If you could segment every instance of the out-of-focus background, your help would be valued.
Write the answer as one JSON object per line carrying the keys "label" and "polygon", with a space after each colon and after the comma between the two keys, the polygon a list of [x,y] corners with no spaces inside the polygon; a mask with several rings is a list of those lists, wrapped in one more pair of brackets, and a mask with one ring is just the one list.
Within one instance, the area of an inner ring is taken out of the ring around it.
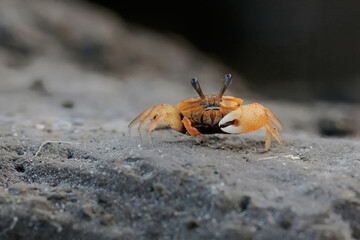
{"label": "out-of-focus background", "polygon": [[[53,0],[43,6],[33,6],[37,4],[23,3],[21,8],[47,12],[32,16],[18,16],[6,17],[11,14],[2,9],[5,20],[0,23],[0,45],[3,53],[13,53],[9,65],[24,64],[31,57],[48,48],[56,38],[61,45],[71,51],[70,55],[91,69],[106,73],[114,71],[123,73],[133,71],[132,66],[141,66],[137,71],[175,71],[165,77],[170,81],[180,79],[188,80],[189,76],[202,76],[198,68],[194,71],[184,70],[184,64],[191,64],[194,52],[200,53],[236,71],[236,78],[241,78],[246,86],[252,91],[272,99],[287,99],[306,102],[319,100],[337,102],[360,102],[360,74],[360,17],[358,13],[360,2],[352,0],[340,1],[332,0],[300,1],[244,1],[226,0],[221,2],[215,1],[184,1],[178,2],[156,1],[106,1],[88,0],[104,15],[113,14],[113,21],[107,16],[102,18],[102,22],[92,20],[86,10],[71,14],[62,9],[63,1]],[[190,50],[182,65],[175,62],[186,54],[181,49],[179,53],[169,50],[165,45]],[[31,24],[28,28],[16,29],[12,21]],[[203,77],[220,78],[209,73]],[[119,27],[119,18],[127,21]],[[82,18],[82,23],[77,19],[71,27],[71,20]],[[162,69],[153,62],[164,64]],[[119,51],[125,51],[120,57]],[[46,39],[38,40],[46,35]],[[15,2],[9,5],[16,5],[18,1]]]}
{"label": "out-of-focus background", "polygon": [[275,1],[258,0],[254,1],[239,0],[211,1],[180,1],[176,2],[160,1],[123,1],[119,2],[91,0],[95,3],[109,8],[131,23],[159,31],[166,35],[177,35],[189,41],[199,49],[238,71],[244,78],[251,90],[262,93],[272,98],[289,99],[300,101],[322,100],[333,101],[360,102],[360,75],[360,17],[359,13],[360,2],[352,0],[339,1],[335,0]]}
{"label": "out-of-focus background", "polygon": [[[304,130],[324,136],[358,136],[360,127],[358,104],[360,100],[359,94],[360,32],[357,10],[360,4],[355,1],[303,1],[299,2],[277,1],[218,1],[184,1],[173,3],[162,1],[153,2],[113,1],[16,1],[2,0],[0,21],[0,61],[2,69],[2,92],[8,93],[16,82],[10,75],[16,78],[22,86],[39,85],[59,91],[59,98],[66,98],[66,93],[59,89],[66,88],[78,96],[90,91],[103,91],[111,79],[120,90],[117,99],[110,99],[111,94],[97,94],[95,98],[89,95],[90,100],[74,113],[85,117],[78,111],[104,100],[114,116],[123,116],[123,123],[118,127],[123,130],[136,113],[154,105],[162,103],[176,104],[185,98],[196,95],[189,83],[189,78],[198,77],[205,93],[216,93],[220,88],[224,73],[233,74],[233,84],[226,93],[243,98],[245,104],[254,101],[268,104],[272,101],[280,101],[293,110],[305,107],[311,107],[312,115],[289,112],[283,105],[280,110],[286,112],[282,118],[288,129]],[[95,116],[104,116],[102,110],[96,111],[92,108]],[[85,79],[93,79],[97,84],[92,84]],[[87,102],[82,98],[78,104]]]}

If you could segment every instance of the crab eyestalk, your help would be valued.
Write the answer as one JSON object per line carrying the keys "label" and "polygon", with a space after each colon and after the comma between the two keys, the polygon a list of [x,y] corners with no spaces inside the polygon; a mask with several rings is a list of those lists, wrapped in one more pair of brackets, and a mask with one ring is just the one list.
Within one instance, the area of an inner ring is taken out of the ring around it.
{"label": "crab eyestalk", "polygon": [[226,73],[225,78],[224,84],[222,88],[217,96],[218,99],[221,99],[227,88],[231,83],[232,81],[231,74],[227,74]]}
{"label": "crab eyestalk", "polygon": [[191,80],[191,84],[196,91],[199,95],[201,99],[202,100],[206,100],[206,98],[201,89],[199,81],[198,82],[197,78],[192,78]]}

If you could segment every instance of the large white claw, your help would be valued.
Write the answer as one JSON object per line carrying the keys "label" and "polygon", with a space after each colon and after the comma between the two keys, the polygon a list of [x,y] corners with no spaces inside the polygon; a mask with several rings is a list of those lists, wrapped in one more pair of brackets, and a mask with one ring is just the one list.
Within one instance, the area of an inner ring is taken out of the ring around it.
{"label": "large white claw", "polygon": [[241,125],[239,120],[241,116],[242,112],[240,108],[229,113],[225,116],[223,117],[219,123],[219,128],[220,126],[221,130],[227,133],[242,133],[243,131],[243,129]]}

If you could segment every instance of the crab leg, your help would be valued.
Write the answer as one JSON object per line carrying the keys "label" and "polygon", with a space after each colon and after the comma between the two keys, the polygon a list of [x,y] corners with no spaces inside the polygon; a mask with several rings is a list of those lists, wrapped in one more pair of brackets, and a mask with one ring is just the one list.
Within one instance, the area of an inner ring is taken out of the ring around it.
{"label": "crab leg", "polygon": [[269,129],[267,128],[269,127],[266,127],[266,131],[265,142],[265,149],[263,151],[265,152],[269,150],[271,145],[272,139],[272,135]]}
{"label": "crab leg", "polygon": [[265,110],[270,119],[281,132],[283,128],[282,122],[281,124],[280,120],[277,117],[270,109],[265,107]]}
{"label": "crab leg", "polygon": [[277,141],[278,141],[280,145],[279,149],[280,149],[283,143],[283,140],[279,132],[272,123],[270,120],[265,126],[266,126],[266,132],[265,143],[265,147],[264,149],[259,151],[260,152],[266,152],[270,150],[270,148],[272,140],[272,136],[274,136]]}
{"label": "crab leg", "polygon": [[149,108],[144,111],[135,118],[128,126],[129,135],[131,134],[130,131],[132,127],[143,120],[149,113],[154,107],[150,107],[152,108]]}
{"label": "crab leg", "polygon": [[[274,136],[277,141],[278,141],[280,145],[280,149],[283,143],[283,140],[279,132],[274,125],[273,126],[272,120],[269,120],[267,124],[265,125],[267,130],[268,131],[270,132],[272,136]],[[264,150],[266,151],[270,150],[270,147],[271,146],[266,146]],[[271,144],[271,140],[270,143],[269,145]]]}
{"label": "crab leg", "polygon": [[202,143],[206,142],[206,140],[203,136],[196,128],[191,126],[191,124],[190,120],[186,117],[183,118],[183,123],[187,131],[198,143]]}
{"label": "crab leg", "polygon": [[141,132],[146,125],[156,117],[157,112],[160,106],[161,107],[160,105],[159,105],[154,107],[153,107],[151,111],[149,113],[141,122],[138,128],[138,131],[141,138]]}
{"label": "crab leg", "polygon": [[141,132],[150,122],[150,124],[147,130],[148,135],[150,138],[151,131],[155,129],[163,120],[173,129],[183,133],[186,131],[181,121],[181,115],[180,111],[176,106],[168,104],[161,104],[156,106],[155,106],[148,109],[143,112],[130,123],[128,127],[130,133],[131,128],[138,123],[140,123],[138,130],[141,139]]}
{"label": "crab leg", "polygon": [[152,131],[158,126],[166,119],[167,115],[159,115],[157,116],[156,116],[154,120],[151,122],[147,129],[148,139],[149,137],[150,142],[152,142],[151,139],[151,131]]}

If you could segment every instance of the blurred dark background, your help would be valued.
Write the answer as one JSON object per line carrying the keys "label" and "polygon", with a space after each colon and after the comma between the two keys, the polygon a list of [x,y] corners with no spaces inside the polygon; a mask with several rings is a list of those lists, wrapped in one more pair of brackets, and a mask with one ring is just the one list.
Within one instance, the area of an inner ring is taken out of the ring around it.
{"label": "blurred dark background", "polygon": [[183,36],[198,48],[223,62],[238,71],[247,81],[249,88],[273,98],[286,98],[296,100],[321,100],[347,102],[360,102],[360,32],[360,1],[354,0],[304,0],[300,1],[278,0],[269,1],[265,0],[227,0],[221,1],[209,0],[187,1],[128,1],[88,0],[94,3],[102,5],[114,11],[126,20],[134,24],[148,27],[167,34],[178,34]]}

